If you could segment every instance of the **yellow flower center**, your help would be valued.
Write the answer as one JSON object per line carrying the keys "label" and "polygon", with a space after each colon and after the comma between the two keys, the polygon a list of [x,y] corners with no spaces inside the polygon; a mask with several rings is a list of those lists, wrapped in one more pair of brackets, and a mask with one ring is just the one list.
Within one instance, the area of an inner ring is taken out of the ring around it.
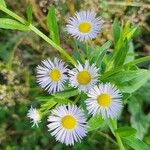
{"label": "yellow flower center", "polygon": [[99,95],[97,99],[97,101],[100,106],[107,107],[109,106],[112,100],[109,94],[104,93],[100,95]]}
{"label": "yellow flower center", "polygon": [[60,71],[57,69],[53,69],[50,73],[50,77],[52,81],[59,81],[61,77]]}
{"label": "yellow flower center", "polygon": [[88,22],[82,22],[79,26],[78,28],[80,32],[84,33],[88,33],[91,29],[92,27],[90,23]]}
{"label": "yellow flower center", "polygon": [[66,129],[71,129],[75,128],[75,127],[77,123],[76,119],[74,117],[70,115],[66,115],[66,116],[62,118],[61,122],[63,127]]}
{"label": "yellow flower center", "polygon": [[83,71],[79,72],[77,76],[77,80],[79,84],[84,85],[88,84],[91,80],[91,74],[87,71]]}

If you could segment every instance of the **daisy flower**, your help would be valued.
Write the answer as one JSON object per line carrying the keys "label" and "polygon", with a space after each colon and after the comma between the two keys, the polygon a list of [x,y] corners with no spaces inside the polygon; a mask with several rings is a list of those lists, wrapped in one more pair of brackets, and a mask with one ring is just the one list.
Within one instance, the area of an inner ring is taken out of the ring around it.
{"label": "daisy flower", "polygon": [[86,61],[84,66],[78,62],[79,63],[75,66],[77,67],[69,71],[70,79],[70,84],[71,86],[79,89],[79,91],[83,91],[85,92],[92,88],[97,82],[98,78],[97,80],[98,74],[98,68],[94,65],[96,64],[92,64],[91,67],[88,61]]}
{"label": "daisy flower", "polygon": [[54,62],[53,62],[49,59],[43,60],[41,64],[37,68],[37,81],[41,87],[50,93],[54,93],[60,91],[62,91],[64,87],[64,84],[67,79],[67,77],[65,73],[68,71],[67,67],[64,62],[63,62],[57,58],[54,58]]}
{"label": "daisy flower", "polygon": [[100,17],[96,17],[96,13],[93,11],[79,11],[81,12],[76,12],[74,16],[69,18],[68,23],[66,26],[66,28],[67,32],[73,36],[74,37],[81,41],[91,40],[92,39],[96,37],[99,32],[100,34],[100,32],[102,28],[103,22]]}
{"label": "daisy flower", "polygon": [[87,95],[88,95],[89,98],[86,101],[87,108],[90,114],[94,115],[101,114],[104,119],[109,118],[117,118],[117,115],[118,117],[120,113],[122,108],[122,102],[121,98],[122,96],[119,90],[114,86],[113,86],[109,83],[105,84],[101,84],[97,86],[96,86],[89,91]]}
{"label": "daisy flower", "polygon": [[80,142],[82,138],[86,136],[87,132],[87,125],[86,120],[83,113],[81,111],[76,105],[72,105],[68,104],[70,105],[64,105],[57,107],[53,110],[52,109],[52,113],[48,118],[48,122],[49,122],[48,126],[49,130],[50,131],[52,136],[55,136],[56,140],[67,145],[74,145],[75,142]]}
{"label": "daisy flower", "polygon": [[32,127],[36,125],[38,128],[38,123],[42,122],[41,121],[41,117],[39,112],[35,107],[34,109],[31,105],[31,108],[28,110],[27,117],[31,119],[32,121],[30,122],[34,122],[33,123]]}

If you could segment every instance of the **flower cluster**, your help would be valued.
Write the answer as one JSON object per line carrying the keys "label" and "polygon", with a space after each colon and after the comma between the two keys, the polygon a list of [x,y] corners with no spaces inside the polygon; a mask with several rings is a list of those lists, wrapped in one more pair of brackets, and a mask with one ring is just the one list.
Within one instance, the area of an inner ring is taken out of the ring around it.
{"label": "flower cluster", "polygon": [[[73,87],[79,90],[79,94],[84,92],[87,96],[87,98],[85,102],[88,113],[93,116],[97,115],[101,115],[104,119],[113,118],[117,118],[122,108],[122,102],[121,100],[122,96],[119,90],[115,86],[108,83],[103,83],[99,82],[100,72],[98,67],[94,63],[90,64],[89,60],[87,60],[83,63],[78,62],[73,69],[69,69],[68,65],[67,65],[61,60],[57,58],[51,59],[47,59],[42,61],[40,65],[39,64],[36,70],[37,74],[37,82],[40,86],[40,87],[46,91],[50,94],[58,92],[63,91],[65,86]],[[52,136],[55,136],[56,140],[67,145],[72,145],[76,142],[80,141],[84,137],[86,136],[87,132],[87,123],[86,118],[83,112],[76,105],[72,104],[68,104],[66,105],[60,105],[53,109],[48,119],[48,127],[50,132]],[[68,33],[82,41],[89,40],[95,38],[100,31],[102,27],[103,21],[99,18],[95,18],[96,14],[91,11],[83,11],[75,14],[75,16],[70,18],[67,25],[67,29]],[[34,125],[38,125],[41,119],[40,113],[38,110],[31,108],[28,113],[28,117],[33,121]]]}

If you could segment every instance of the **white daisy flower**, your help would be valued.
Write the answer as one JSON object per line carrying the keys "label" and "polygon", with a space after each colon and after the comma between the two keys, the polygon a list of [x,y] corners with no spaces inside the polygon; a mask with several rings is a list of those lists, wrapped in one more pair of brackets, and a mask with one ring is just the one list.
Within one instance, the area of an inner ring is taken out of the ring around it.
{"label": "white daisy flower", "polygon": [[41,117],[39,112],[35,107],[34,109],[31,105],[31,108],[28,110],[27,117],[31,119],[32,121],[30,122],[34,122],[33,123],[32,127],[36,125],[38,128],[38,123],[42,122],[41,121]]}
{"label": "white daisy flower", "polygon": [[63,105],[58,107],[53,110],[52,109],[52,113],[48,118],[48,122],[50,122],[48,125],[49,131],[50,131],[52,136],[55,136],[56,140],[67,145],[74,145],[75,142],[80,142],[82,138],[86,136],[87,132],[87,125],[86,119],[80,109],[75,105]]}
{"label": "white daisy flower", "polygon": [[78,62],[78,63],[75,68],[69,71],[70,79],[70,84],[71,86],[79,89],[79,91],[83,91],[85,92],[92,88],[97,83],[98,79],[98,69],[95,65],[95,64],[90,65],[88,61],[86,61],[84,66]]}
{"label": "white daisy flower", "polygon": [[50,59],[44,60],[42,61],[41,66],[40,64],[37,68],[37,81],[41,87],[50,93],[54,93],[60,91],[62,91],[64,87],[64,84],[67,79],[67,75],[65,74],[68,70],[67,67],[64,62],[63,62],[57,58],[54,58],[54,62],[53,63]]}
{"label": "white daisy flower", "polygon": [[67,32],[73,36],[74,37],[81,41],[91,40],[92,39],[96,37],[99,32],[100,34],[100,32],[102,28],[103,22],[100,17],[96,17],[96,13],[93,11],[79,11],[81,12],[77,12],[76,11],[75,16],[69,18],[68,23],[66,26],[66,28]]}
{"label": "white daisy flower", "polygon": [[87,94],[89,98],[86,101],[87,108],[90,114],[94,115],[101,114],[104,119],[111,118],[117,118],[120,114],[122,107],[122,102],[121,98],[122,96],[119,90],[114,86],[113,86],[109,83],[105,84],[101,84],[97,86],[96,86],[87,93],[89,94]]}

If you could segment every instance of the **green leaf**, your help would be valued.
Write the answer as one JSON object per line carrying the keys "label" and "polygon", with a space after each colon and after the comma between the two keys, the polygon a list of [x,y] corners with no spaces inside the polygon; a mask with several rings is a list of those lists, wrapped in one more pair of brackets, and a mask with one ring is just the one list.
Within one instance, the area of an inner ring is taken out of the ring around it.
{"label": "green leaf", "polygon": [[138,91],[134,93],[132,97],[131,97],[129,102],[128,105],[129,112],[131,113],[130,122],[131,122],[131,126],[135,128],[137,130],[137,134],[136,135],[139,139],[143,139],[146,134],[148,133],[150,125],[150,113],[149,113],[146,115],[144,114],[143,109],[143,104],[147,105],[146,104],[145,101],[148,100],[149,100],[149,93],[150,85],[149,83],[147,87],[146,85],[141,87]]}
{"label": "green leaf", "polygon": [[125,143],[135,150],[150,150],[150,146],[145,143],[142,141],[138,139],[133,136],[128,136],[130,137],[123,138],[123,142]]}
{"label": "green leaf", "polygon": [[108,41],[102,45],[103,46],[99,48],[98,46],[96,50],[98,51],[96,53],[95,51],[95,56],[97,56],[93,59],[95,60],[96,58],[96,61],[95,61],[98,67],[99,66],[100,66],[107,51],[110,47],[111,45],[111,41]]}
{"label": "green leaf", "polygon": [[29,5],[28,6],[26,11],[28,23],[31,24],[32,22],[32,5],[31,4]]}
{"label": "green leaf", "polygon": [[136,129],[129,127],[122,127],[118,128],[114,131],[117,132],[120,136],[121,137],[127,137],[133,135],[137,134],[136,133]]}
{"label": "green leaf", "polygon": [[0,18],[0,28],[7,29],[11,29],[24,30],[28,30],[30,29],[26,26],[22,24],[15,20],[6,18]]}
{"label": "green leaf", "polygon": [[141,63],[148,61],[150,61],[150,56],[146,56],[141,58],[135,59],[135,60],[125,64],[124,66],[128,67],[131,66]]}
{"label": "green leaf", "polygon": [[106,79],[102,81],[108,82],[111,82],[115,84],[121,91],[127,93],[131,93],[135,91],[140,88],[143,84],[145,84],[150,77],[150,71],[145,69],[142,69],[138,70],[130,70],[128,71],[124,70],[126,71],[120,70],[120,71],[110,75],[109,77],[105,78]]}
{"label": "green leaf", "polygon": [[122,32],[120,34],[119,38],[117,42],[115,42],[114,47],[114,49],[112,57],[110,60],[111,65],[114,62],[115,67],[123,64],[124,61],[126,57],[127,53],[129,49],[128,46],[129,46],[129,42],[127,41],[130,41],[137,28],[130,27],[130,22],[127,22],[124,27],[123,29],[122,27]]}
{"label": "green leaf", "polygon": [[73,102],[71,101],[70,100],[66,98],[62,98],[61,96],[61,98],[57,97],[57,98],[52,96],[52,95],[47,96],[49,95],[45,96],[40,96],[36,97],[36,99],[42,102],[47,102],[52,101],[59,104],[65,104]]}
{"label": "green leaf", "polygon": [[[101,80],[106,82],[108,78],[109,81],[109,77],[113,78],[111,77],[119,72],[122,72],[123,68],[129,68],[138,64],[148,61],[150,61],[150,56],[144,56],[146,57],[139,58],[132,61],[123,65],[124,66],[120,66],[114,69],[112,69],[109,71],[108,71],[101,75]],[[107,62],[108,64],[108,61]]]}
{"label": "green leaf", "polygon": [[60,98],[62,99],[58,98],[54,98],[54,101],[58,103],[59,104],[66,104],[71,103],[73,102],[68,99],[64,99]]}
{"label": "green leaf", "polygon": [[41,105],[40,111],[43,111],[51,109],[51,108],[57,104],[57,102],[55,101],[56,100],[52,98],[50,99]]}
{"label": "green leaf", "polygon": [[128,40],[125,40],[123,45],[122,46],[118,51],[116,54],[116,56],[114,58],[114,63],[115,67],[121,66],[124,62],[128,51],[129,46],[128,48]]}
{"label": "green leaf", "polygon": [[147,135],[144,139],[144,141],[146,144],[150,145],[150,135]]}
{"label": "green leaf", "polygon": [[128,32],[126,36],[128,40],[132,38],[138,27],[133,28],[129,33]]}
{"label": "green leaf", "polygon": [[119,23],[117,19],[116,18],[113,24],[113,30],[114,42],[117,43],[120,37],[121,32],[121,28]]}
{"label": "green leaf", "polygon": [[56,18],[55,7],[53,6],[52,5],[49,9],[47,17],[47,21],[48,31],[49,29],[51,39],[57,44],[59,45],[60,44],[59,31],[57,22]]}
{"label": "green leaf", "polygon": [[81,56],[79,50],[79,46],[77,45],[79,45],[77,40],[75,40],[74,43],[73,48],[74,46],[73,52],[73,56],[74,60],[81,62],[82,62],[81,57],[84,57],[82,56]]}
{"label": "green leaf", "polygon": [[6,5],[5,0],[0,0],[0,4],[5,7],[6,7]]}
{"label": "green leaf", "polygon": [[134,46],[133,42],[131,40],[129,43],[129,48],[124,62],[125,64],[131,62],[135,59]]}
{"label": "green leaf", "polygon": [[88,121],[88,128],[89,126],[88,131],[92,131],[104,126],[104,121],[100,115],[96,115],[98,116],[91,117]]}
{"label": "green leaf", "polygon": [[38,97],[34,98],[40,101],[48,101],[54,97],[50,95],[39,95],[41,96],[36,96]]}
{"label": "green leaf", "polygon": [[52,94],[54,97],[62,99],[67,98],[68,98],[78,95],[78,93],[79,93],[77,89],[67,89],[69,90],[65,90],[61,92],[58,92],[54,94]]}

